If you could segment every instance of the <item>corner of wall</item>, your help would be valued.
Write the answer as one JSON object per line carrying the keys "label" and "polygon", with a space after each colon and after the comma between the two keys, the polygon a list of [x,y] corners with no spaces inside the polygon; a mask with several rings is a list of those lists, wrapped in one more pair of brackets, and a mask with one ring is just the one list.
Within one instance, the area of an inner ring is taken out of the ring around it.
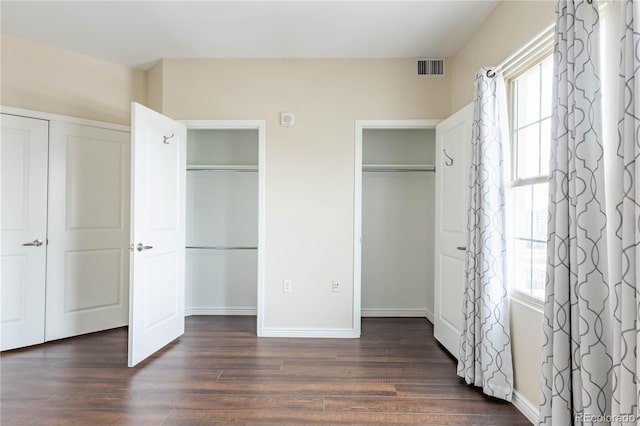
{"label": "corner of wall", "polygon": [[163,113],[164,107],[163,103],[164,93],[164,59],[161,59],[151,68],[146,72],[146,94],[145,105],[158,112]]}
{"label": "corner of wall", "polygon": [[515,390],[514,391],[512,401],[513,405],[533,424],[537,424],[539,413],[539,409],[535,406],[527,399],[521,394]]}
{"label": "corner of wall", "polygon": [[451,79],[450,92],[452,114],[473,100],[473,85],[475,73],[481,68],[498,64],[537,36],[554,22],[555,2],[551,1],[529,1],[509,0],[500,2],[467,41],[450,60]]}
{"label": "corner of wall", "polygon": [[130,125],[130,101],[146,102],[147,94],[146,73],[141,70],[41,43],[3,35],[1,41],[2,76],[1,82],[2,104],[7,106],[120,124]]}

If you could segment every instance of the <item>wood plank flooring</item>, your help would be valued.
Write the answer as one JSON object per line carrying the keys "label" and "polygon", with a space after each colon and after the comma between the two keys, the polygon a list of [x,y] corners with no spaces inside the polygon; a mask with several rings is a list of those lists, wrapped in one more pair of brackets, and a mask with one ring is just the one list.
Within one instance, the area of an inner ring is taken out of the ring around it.
{"label": "wood plank flooring", "polygon": [[476,389],[463,384],[457,377],[455,362],[434,342],[432,325],[422,318],[367,318],[363,320],[361,339],[297,339],[255,338],[255,317],[210,317],[187,317],[186,335],[134,369],[127,368],[127,328],[111,330],[3,353],[0,358],[1,392],[0,420],[2,425],[206,425],[226,423],[237,424],[324,424],[515,425],[530,424],[512,405],[485,397]]}

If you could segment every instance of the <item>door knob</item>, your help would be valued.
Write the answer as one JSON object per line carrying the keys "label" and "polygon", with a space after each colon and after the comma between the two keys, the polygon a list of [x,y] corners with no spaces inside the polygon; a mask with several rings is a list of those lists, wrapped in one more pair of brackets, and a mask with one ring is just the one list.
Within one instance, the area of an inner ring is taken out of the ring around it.
{"label": "door knob", "polygon": [[154,247],[152,246],[143,245],[142,243],[138,243],[136,247],[139,252],[145,250],[151,249]]}
{"label": "door knob", "polygon": [[457,248],[456,246],[457,250],[464,251],[466,250],[466,247],[464,246],[457,246]]}
{"label": "door knob", "polygon": [[39,239],[35,239],[35,240],[31,242],[23,243],[22,246],[32,246],[39,247],[43,245],[43,241]]}

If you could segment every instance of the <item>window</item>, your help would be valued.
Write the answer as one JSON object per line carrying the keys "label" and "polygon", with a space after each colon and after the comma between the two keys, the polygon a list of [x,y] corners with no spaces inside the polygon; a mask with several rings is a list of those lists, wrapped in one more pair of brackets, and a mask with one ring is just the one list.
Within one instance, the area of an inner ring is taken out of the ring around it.
{"label": "window", "polygon": [[546,275],[546,256],[549,156],[550,151],[552,94],[553,58],[548,56],[511,81],[512,141],[511,222],[510,261],[512,272],[512,289],[543,300]]}

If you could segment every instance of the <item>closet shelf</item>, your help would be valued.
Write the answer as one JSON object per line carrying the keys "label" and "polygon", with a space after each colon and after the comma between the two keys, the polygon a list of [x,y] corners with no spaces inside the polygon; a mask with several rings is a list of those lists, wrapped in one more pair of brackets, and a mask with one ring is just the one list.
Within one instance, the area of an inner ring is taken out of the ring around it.
{"label": "closet shelf", "polygon": [[410,172],[414,171],[419,172],[435,172],[436,168],[435,164],[414,164],[410,165],[394,164],[363,164],[362,170],[366,172]]}
{"label": "closet shelf", "polygon": [[187,171],[228,171],[251,172],[258,172],[258,165],[200,165],[188,164],[187,167]]}

